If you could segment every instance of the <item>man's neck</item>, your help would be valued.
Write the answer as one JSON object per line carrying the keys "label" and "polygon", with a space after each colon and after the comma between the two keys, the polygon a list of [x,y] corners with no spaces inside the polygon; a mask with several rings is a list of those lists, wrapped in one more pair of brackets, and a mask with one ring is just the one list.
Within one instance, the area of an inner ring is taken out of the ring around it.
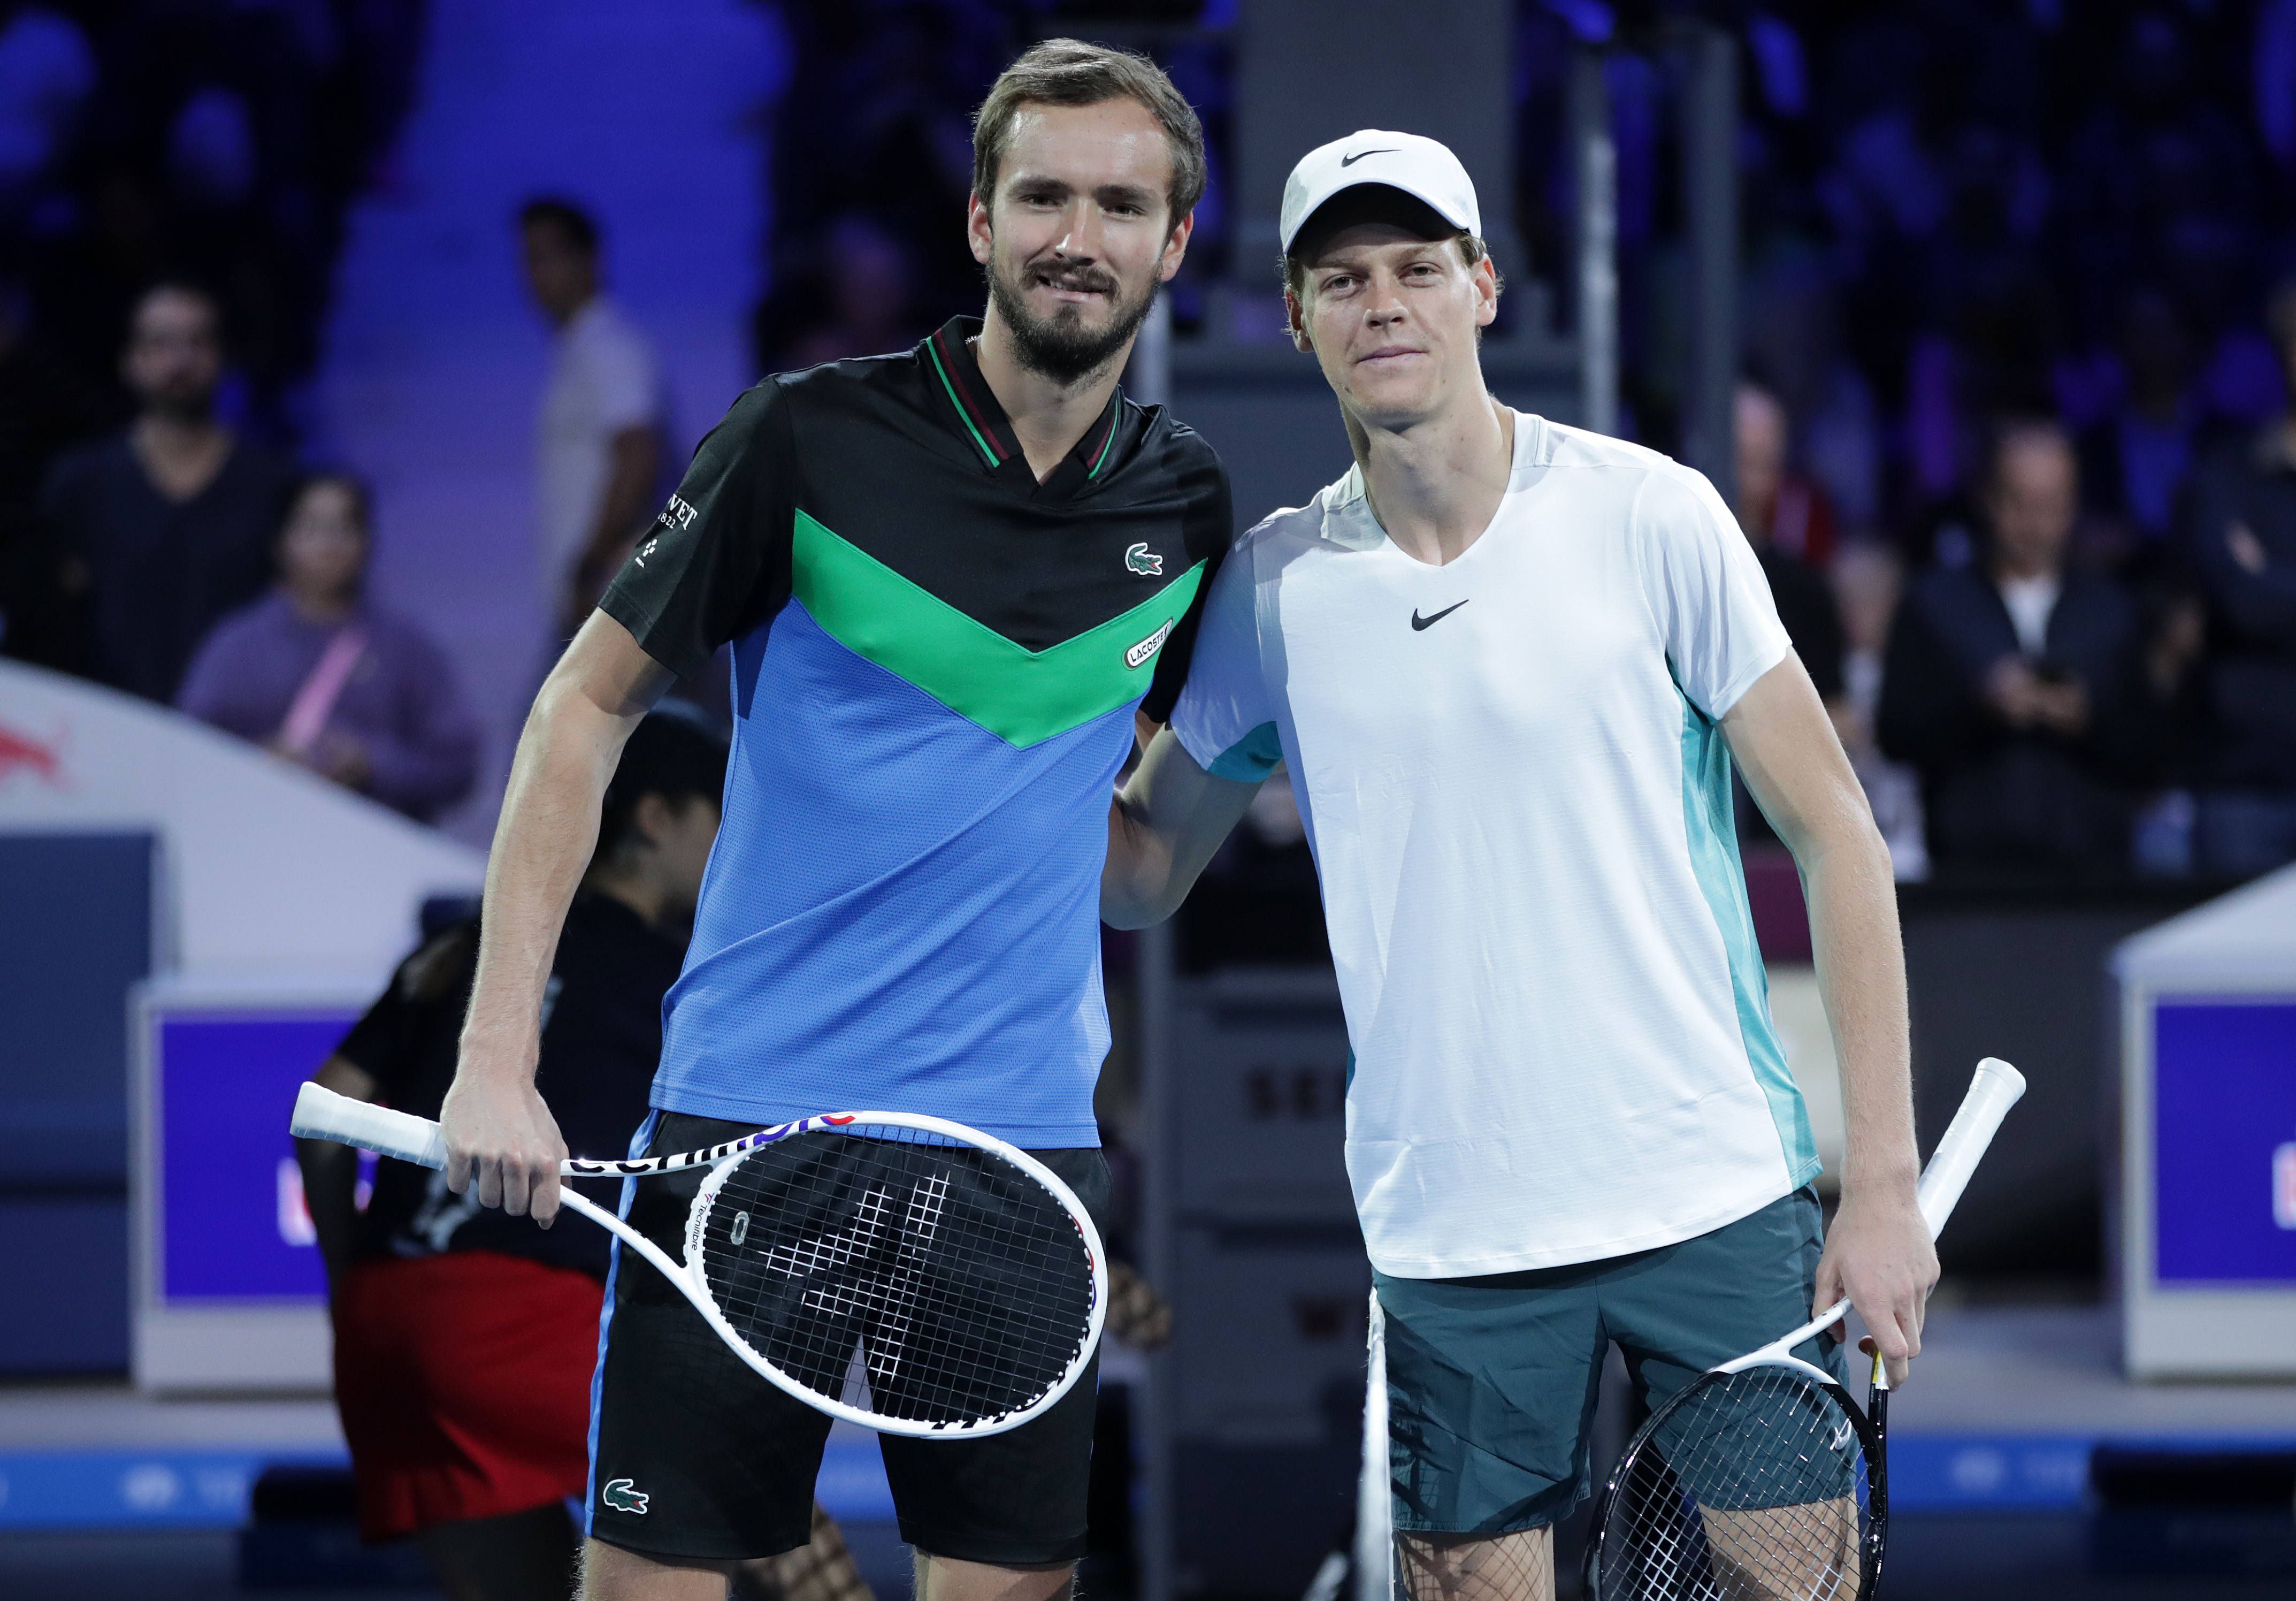
{"label": "man's neck", "polygon": [[1406,554],[1429,565],[1444,565],[1464,554],[1488,529],[1507,489],[1514,447],[1515,415],[1478,385],[1458,401],[1402,429],[1373,428],[1349,415],[1346,424],[1374,513],[1389,537]]}
{"label": "man's neck", "polygon": [[194,498],[220,472],[233,443],[233,436],[210,413],[184,414],[148,411],[139,416],[130,431],[130,445],[155,485],[167,498],[180,501]]}
{"label": "man's neck", "polygon": [[282,592],[291,609],[299,620],[318,626],[334,626],[348,620],[357,608],[356,592],[320,592],[283,585]]}
{"label": "man's neck", "polygon": [[1996,563],[1994,571],[1997,582],[2003,585],[2013,583],[2027,584],[2038,580],[2056,579],[2058,569],[2052,563],[2024,565],[2003,562]]}
{"label": "man's neck", "polygon": [[583,881],[583,889],[612,899],[624,905],[649,926],[658,926],[667,911],[668,899],[666,889],[643,872],[603,866],[592,871]]}
{"label": "man's neck", "polygon": [[1030,469],[1040,482],[1050,474],[1105,410],[1132,348],[1128,340],[1103,367],[1066,387],[1022,364],[1011,330],[992,302],[984,316],[982,333],[973,345],[974,358],[993,395],[1005,412]]}
{"label": "man's neck", "polygon": [[562,332],[571,327],[600,298],[600,291],[593,289],[590,292],[552,312],[552,318],[554,329]]}

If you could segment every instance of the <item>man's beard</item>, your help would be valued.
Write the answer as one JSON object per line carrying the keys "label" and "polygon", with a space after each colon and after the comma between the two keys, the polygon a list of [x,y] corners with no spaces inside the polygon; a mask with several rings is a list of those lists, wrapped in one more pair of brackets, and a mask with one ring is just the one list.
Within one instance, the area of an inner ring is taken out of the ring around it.
{"label": "man's beard", "polygon": [[1136,300],[1128,304],[1118,299],[1119,283],[1111,275],[1097,271],[1078,275],[1079,281],[1103,292],[1111,308],[1106,326],[1096,330],[1085,327],[1080,308],[1065,307],[1052,317],[1038,317],[1027,305],[1021,287],[1008,281],[992,259],[987,274],[993,303],[1013,333],[1015,353],[1022,366],[1067,388],[1106,367],[1135,335],[1152,304],[1156,285],[1152,279]]}
{"label": "man's beard", "polygon": [[190,427],[207,423],[214,415],[217,387],[211,385],[162,386],[146,391],[140,397],[142,411],[175,425]]}

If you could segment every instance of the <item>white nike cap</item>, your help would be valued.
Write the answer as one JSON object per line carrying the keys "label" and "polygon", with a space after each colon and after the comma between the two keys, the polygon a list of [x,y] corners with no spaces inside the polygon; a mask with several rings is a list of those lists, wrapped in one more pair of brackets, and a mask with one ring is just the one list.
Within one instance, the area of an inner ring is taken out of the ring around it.
{"label": "white nike cap", "polygon": [[1424,202],[1447,221],[1470,234],[1480,235],[1480,212],[1473,185],[1464,167],[1448,147],[1431,138],[1406,133],[1364,129],[1312,150],[1295,165],[1284,186],[1279,221],[1282,248],[1288,255],[1301,227],[1319,208],[1345,190],[1365,184],[1396,188]]}

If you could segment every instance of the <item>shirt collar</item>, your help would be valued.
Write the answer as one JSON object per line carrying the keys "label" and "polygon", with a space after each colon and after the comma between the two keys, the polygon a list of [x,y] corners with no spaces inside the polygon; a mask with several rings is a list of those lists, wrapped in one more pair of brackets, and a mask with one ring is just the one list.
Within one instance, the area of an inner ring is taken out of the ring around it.
{"label": "shirt collar", "polygon": [[1103,474],[1114,456],[1114,438],[1123,418],[1121,387],[1112,390],[1107,406],[1054,470],[1039,485],[1026,460],[1010,421],[979,368],[971,342],[981,332],[980,319],[958,316],[931,334],[919,349],[932,387],[942,395],[972,452],[991,475],[1004,475],[1043,496],[1062,497],[1076,495]]}

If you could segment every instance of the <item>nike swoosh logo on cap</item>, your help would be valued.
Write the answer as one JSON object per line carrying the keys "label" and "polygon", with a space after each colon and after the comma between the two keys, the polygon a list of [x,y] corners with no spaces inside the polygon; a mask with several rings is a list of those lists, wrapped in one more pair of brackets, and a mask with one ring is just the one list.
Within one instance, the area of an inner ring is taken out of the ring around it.
{"label": "nike swoosh logo on cap", "polygon": [[1339,164],[1343,168],[1349,167],[1356,161],[1370,155],[1381,153],[1400,153],[1398,149],[1392,147],[1382,147],[1342,156]]}

